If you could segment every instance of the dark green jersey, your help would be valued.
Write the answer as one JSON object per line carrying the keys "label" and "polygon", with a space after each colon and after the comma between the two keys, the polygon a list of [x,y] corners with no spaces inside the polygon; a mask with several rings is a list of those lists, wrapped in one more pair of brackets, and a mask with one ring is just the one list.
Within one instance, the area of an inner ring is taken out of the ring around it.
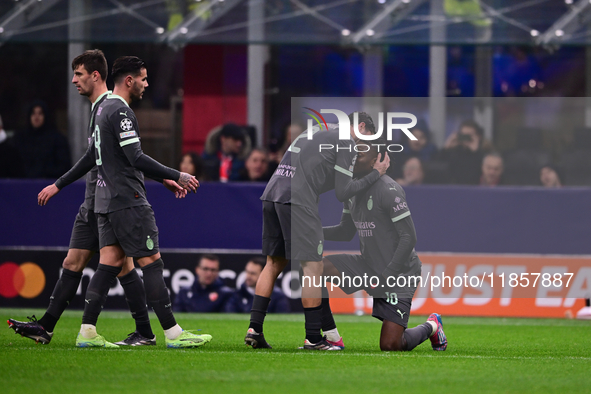
{"label": "dark green jersey", "polygon": [[318,126],[313,129],[312,139],[308,139],[308,130],[296,138],[285,154],[280,164],[268,183],[261,199],[267,201],[305,206],[313,210],[317,209],[320,194],[334,189],[337,197],[340,201],[344,201],[372,184],[380,177],[379,173],[376,169],[360,180],[352,180],[352,173],[357,154],[354,148],[356,143],[351,139],[340,140],[337,125],[330,125],[328,130],[318,131]]}
{"label": "dark green jersey", "polygon": [[[388,274],[393,276],[404,275],[415,275],[419,273],[421,268],[420,262],[413,247],[414,243],[408,248],[408,253],[402,253],[404,261],[395,261],[399,259],[396,253],[400,245],[400,232],[397,228],[398,223],[410,219],[411,214],[407,203],[405,193],[401,186],[388,176],[383,176],[367,190],[356,195],[344,204],[343,216],[340,226],[325,228],[325,236],[327,240],[341,240],[338,233],[349,233],[352,237],[350,230],[354,227],[359,235],[361,254],[377,273],[383,273],[388,266]],[[411,230],[414,234],[414,224]]]}
{"label": "dark green jersey", "polygon": [[108,213],[131,207],[149,205],[146,196],[143,173],[132,166],[123,147],[128,147],[134,151],[134,155],[142,155],[138,123],[134,113],[121,96],[110,94],[98,107],[95,118],[94,139],[95,157],[98,170],[98,177],[96,186],[95,213]]}

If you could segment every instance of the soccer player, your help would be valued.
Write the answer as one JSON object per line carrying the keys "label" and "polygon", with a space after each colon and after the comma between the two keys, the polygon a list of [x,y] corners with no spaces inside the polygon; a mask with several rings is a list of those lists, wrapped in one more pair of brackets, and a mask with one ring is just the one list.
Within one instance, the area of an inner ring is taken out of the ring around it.
{"label": "soccer player", "polygon": [[[63,312],[75,296],[82,277],[82,271],[99,248],[98,229],[94,212],[94,197],[98,170],[92,161],[86,181],[85,199],[79,210],[72,231],[68,253],[62,265],[63,270],[51,296],[49,306],[42,318],[38,320],[33,315],[28,323],[9,319],[8,324],[17,333],[43,344],[48,344],[51,340],[56,325]],[[72,60],[73,82],[81,96],[85,96],[92,102],[92,112],[91,119],[93,119],[97,108],[106,98],[109,92],[106,85],[108,69],[107,62],[102,51],[97,49],[87,51]],[[120,343],[124,345],[155,345],[155,337],[151,329],[143,284],[133,265],[133,261],[129,258],[118,277],[125,293],[126,299],[136,323],[136,331]],[[74,168],[51,185],[43,189],[38,195],[39,205],[44,205],[64,187],[88,172],[88,169],[82,169],[77,173],[78,163]],[[173,181],[166,180],[166,186],[177,193],[177,197],[183,197],[187,192]],[[93,122],[89,126],[89,141],[92,134]]]}
{"label": "soccer player", "polygon": [[[257,283],[251,314],[250,325],[244,342],[254,348],[271,348],[263,336],[263,325],[275,281],[290,259],[301,262],[303,272],[306,276],[319,278],[322,273],[323,232],[318,210],[318,202],[320,194],[334,189],[338,200],[344,201],[375,183],[386,171],[389,165],[388,155],[374,164],[372,171],[361,179],[352,179],[352,170],[356,155],[355,146],[357,138],[354,132],[354,115],[350,114],[350,138],[341,140],[336,125],[332,125],[326,130],[319,131],[318,127],[300,134],[292,143],[266,187],[261,199],[263,203],[263,254],[267,255],[267,262]],[[310,286],[302,288],[302,303],[304,307],[306,336],[303,349],[312,350],[339,350],[343,348],[342,340],[336,328],[324,332],[325,338],[321,333],[323,303],[321,289]],[[374,122],[368,114],[361,112],[358,116],[358,129],[361,134],[375,134]],[[319,146],[332,146],[333,148],[319,151]],[[313,139],[308,139],[308,133],[313,133]]]}
{"label": "soccer player", "polygon": [[131,101],[141,99],[148,84],[146,64],[135,56],[117,58],[112,67],[112,76],[115,84],[114,91],[99,105],[95,116],[94,139],[91,150],[98,166],[98,177],[95,199],[95,204],[99,233],[100,259],[98,269],[89,284],[85,298],[86,302],[80,331],[76,340],[76,347],[118,347],[97,334],[96,323],[111,284],[120,272],[127,256],[135,258],[141,268],[148,302],[155,312],[165,333],[167,347],[174,348],[200,347],[212,339],[211,335],[196,335],[184,330],[177,324],[172,311],[170,297],[163,278],[163,263],[158,248],[158,234],[153,211],[147,200],[142,171],[166,179],[176,180],[183,188],[195,191],[199,185],[195,177],[164,166],[142,152],[137,121],[133,110],[128,106]]}
{"label": "soccer player", "polygon": [[[414,249],[416,242],[416,234],[414,225],[403,188],[388,176],[383,176],[368,189],[357,194],[345,203],[340,224],[336,226],[323,228],[325,240],[340,241],[350,241],[358,231],[360,242],[361,255],[343,254],[331,255],[324,258],[324,275],[337,277],[345,283],[344,277],[352,278],[377,277],[381,283],[374,288],[369,285],[365,288],[357,288],[348,282],[340,288],[349,294],[362,289],[374,297],[373,311],[372,315],[383,322],[380,337],[380,349],[384,351],[406,351],[411,350],[430,337],[433,350],[442,351],[447,348],[447,339],[444,333],[440,315],[435,313],[430,315],[427,322],[411,329],[407,329],[412,299],[418,282],[412,278],[421,276],[421,263]],[[378,149],[373,145],[368,151],[359,153],[354,168],[354,177],[359,178],[367,175],[378,158]],[[329,327],[336,326],[332,317],[325,309],[322,322]],[[396,278],[402,279],[395,283]]]}

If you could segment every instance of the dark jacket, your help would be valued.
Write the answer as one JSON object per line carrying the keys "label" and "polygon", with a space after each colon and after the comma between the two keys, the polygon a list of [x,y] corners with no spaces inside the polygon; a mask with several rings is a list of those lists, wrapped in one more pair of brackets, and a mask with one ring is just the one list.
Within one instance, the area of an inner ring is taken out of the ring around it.
{"label": "dark jacket", "polygon": [[8,138],[0,143],[0,178],[19,178],[24,177],[24,172],[21,158],[12,138]]}
{"label": "dark jacket", "polygon": [[[254,296],[247,289],[246,284],[243,283],[241,287],[232,294],[228,300],[224,308],[224,312],[233,313],[250,313],[252,307]],[[275,287],[273,290],[268,308],[268,313],[289,313],[291,310],[289,300],[279,288]]]}
{"label": "dark jacket", "polygon": [[[71,166],[70,152],[68,142],[66,138],[49,124],[47,108],[44,102],[37,101],[32,103],[27,115],[28,123],[28,127],[15,135],[15,142],[19,151],[24,167],[25,177],[30,178],[46,178],[55,179],[67,172]],[[39,105],[43,110],[45,118],[44,124],[40,128],[35,128],[31,125],[30,120],[33,109]]]}
{"label": "dark jacket", "polygon": [[223,280],[219,278],[206,288],[202,288],[196,275],[195,281],[191,287],[185,287],[180,289],[173,303],[173,311],[178,312],[221,312],[227,300],[231,295],[232,291],[229,287],[225,286]]}
{"label": "dark jacket", "polygon": [[[220,128],[209,133],[206,140],[204,151],[202,155],[203,163],[203,179],[210,181],[219,181],[219,173],[221,160],[220,157],[221,152],[220,147],[220,138],[221,128]],[[245,137],[245,138],[241,154],[233,156],[231,168],[228,181],[236,181],[240,180],[241,172],[244,168],[246,158],[251,148],[250,138]]]}

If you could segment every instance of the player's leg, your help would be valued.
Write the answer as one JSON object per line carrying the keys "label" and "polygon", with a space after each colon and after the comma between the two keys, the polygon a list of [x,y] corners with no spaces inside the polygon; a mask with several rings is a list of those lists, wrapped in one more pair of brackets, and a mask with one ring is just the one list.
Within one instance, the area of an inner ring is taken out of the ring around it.
{"label": "player's leg", "polygon": [[119,345],[128,345],[132,346],[147,345],[156,345],[156,340],[151,328],[147,306],[146,295],[143,283],[134,266],[133,258],[127,257],[122,270],[118,277],[120,283],[124,291],[125,297],[131,313],[136,325],[136,330],[125,339],[115,344]]}
{"label": "player's leg", "polygon": [[252,346],[254,348],[271,348],[264,338],[263,331],[263,326],[268,307],[275,283],[278,277],[287,266],[288,261],[285,257],[279,256],[267,256],[267,262],[260,275],[256,285],[255,294],[252,307],[249,328],[245,340],[245,344]]}
{"label": "player's leg", "polygon": [[[125,253],[115,238],[105,236],[101,232],[101,242],[100,259],[97,269],[88,286],[85,297],[85,306],[82,321],[81,329],[76,342],[76,347],[118,347],[118,346],[106,341],[102,336],[97,334],[96,328],[96,324],[109,291],[121,270],[126,258]],[[112,228],[105,215],[99,215],[99,229],[106,230],[112,235]],[[103,247],[103,242],[109,244]],[[102,224],[101,219],[105,221]]]}
{"label": "player's leg", "polygon": [[437,332],[438,326],[436,323],[430,320],[420,325],[410,329],[406,329],[400,325],[390,321],[384,320],[382,326],[380,338],[380,349],[383,351],[409,351],[433,336]]}
{"label": "player's leg", "polygon": [[[172,348],[185,348],[202,346],[213,339],[209,334],[196,335],[182,329],[177,323],[173,313],[169,292],[164,280],[163,271],[164,263],[159,252],[158,233],[153,210],[148,206],[140,206],[119,211],[112,215],[113,224],[120,243],[128,256],[135,257],[138,264],[142,270],[146,299],[156,314],[165,334],[167,347]],[[129,226],[133,226],[133,232]]]}
{"label": "player's leg", "polygon": [[[328,289],[324,286],[322,289],[322,334],[326,336],[327,341],[333,346],[339,347],[341,350],[344,349],[344,343],[342,338],[338,331],[334,317],[331,310]],[[337,277],[341,274],[329,259],[325,258],[323,260],[323,277]]]}
{"label": "player's leg", "polygon": [[322,276],[323,266],[321,261],[307,261],[301,263],[303,273],[302,290],[302,304],[304,308],[305,321],[306,341],[305,349],[308,343],[313,344],[318,344],[323,341],[323,337],[321,333],[322,325]]}
{"label": "player's leg", "polygon": [[263,331],[264,322],[273,289],[277,278],[287,266],[291,248],[291,204],[280,204],[267,201],[262,201],[263,220],[262,253],[267,256],[267,262],[257,282],[251,313],[249,326],[245,339],[245,344],[257,348],[271,348],[264,338]]}

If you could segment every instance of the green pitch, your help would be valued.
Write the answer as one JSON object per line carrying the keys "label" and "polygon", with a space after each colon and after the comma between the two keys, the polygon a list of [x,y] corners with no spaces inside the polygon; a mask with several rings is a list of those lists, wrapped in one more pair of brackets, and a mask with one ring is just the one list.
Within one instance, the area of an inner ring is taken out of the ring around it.
{"label": "green pitch", "polygon": [[[591,322],[569,320],[442,317],[449,344],[446,352],[433,352],[429,341],[408,353],[385,353],[379,351],[378,340],[381,324],[369,316],[336,316],[338,327],[345,340],[346,350],[341,352],[316,352],[297,350],[304,340],[303,315],[269,315],[264,329],[267,339],[275,348],[271,350],[254,350],[244,345],[243,340],[248,324],[248,315],[178,314],[177,319],[184,329],[199,329],[214,336],[214,340],[203,348],[182,350],[165,348],[162,330],[152,314],[152,325],[159,344],[154,347],[111,349],[77,349],[74,344],[81,320],[81,311],[66,312],[58,324],[51,344],[44,346],[14,334],[4,322],[10,317],[22,321],[30,314],[43,315],[41,310],[0,309],[0,317],[4,326],[0,331],[0,390],[3,394],[28,392],[41,393],[256,393],[371,393],[510,392],[589,392],[591,388]],[[124,339],[135,327],[127,312],[102,312],[97,331],[113,342]],[[425,316],[411,316],[410,327],[425,321]]]}

